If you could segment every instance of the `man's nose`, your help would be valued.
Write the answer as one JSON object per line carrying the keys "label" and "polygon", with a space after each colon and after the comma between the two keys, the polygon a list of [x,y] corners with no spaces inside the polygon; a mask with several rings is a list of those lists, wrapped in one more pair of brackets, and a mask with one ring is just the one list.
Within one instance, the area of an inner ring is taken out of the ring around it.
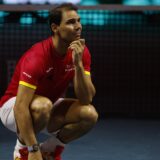
{"label": "man's nose", "polygon": [[81,23],[77,22],[75,26],[76,31],[77,30],[82,28],[82,27]]}

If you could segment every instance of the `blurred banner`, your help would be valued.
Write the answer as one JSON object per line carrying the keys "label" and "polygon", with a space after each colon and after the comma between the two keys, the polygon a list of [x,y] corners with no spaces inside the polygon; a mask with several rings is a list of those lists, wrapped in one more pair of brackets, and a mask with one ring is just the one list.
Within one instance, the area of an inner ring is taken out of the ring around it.
{"label": "blurred banner", "polygon": [[0,0],[0,3],[7,4],[59,4],[65,2],[70,2],[75,4],[84,5],[90,5],[107,4],[115,4],[132,5],[160,5],[160,0]]}
{"label": "blurred banner", "polygon": [[66,2],[71,2],[75,4],[80,3],[80,0],[3,0],[3,3],[6,4],[28,4],[26,3],[33,4],[48,4],[46,3],[51,4],[58,4]]}

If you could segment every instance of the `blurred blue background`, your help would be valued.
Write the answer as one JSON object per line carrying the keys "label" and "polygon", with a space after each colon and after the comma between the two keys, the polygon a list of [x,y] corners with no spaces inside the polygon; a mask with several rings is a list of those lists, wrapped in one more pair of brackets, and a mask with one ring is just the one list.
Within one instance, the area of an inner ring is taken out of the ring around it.
{"label": "blurred blue background", "polygon": [[3,4],[57,4],[65,2],[70,2],[81,5],[89,5],[106,4],[115,4],[132,5],[160,5],[160,0],[0,0],[0,3]]}

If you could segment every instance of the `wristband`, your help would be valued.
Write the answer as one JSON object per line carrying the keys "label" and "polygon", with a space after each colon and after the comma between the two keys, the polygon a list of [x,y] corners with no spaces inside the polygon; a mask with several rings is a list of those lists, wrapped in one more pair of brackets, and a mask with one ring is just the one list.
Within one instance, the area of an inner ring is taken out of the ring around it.
{"label": "wristband", "polygon": [[31,146],[26,147],[28,148],[28,152],[37,152],[40,148],[39,144],[35,144]]}

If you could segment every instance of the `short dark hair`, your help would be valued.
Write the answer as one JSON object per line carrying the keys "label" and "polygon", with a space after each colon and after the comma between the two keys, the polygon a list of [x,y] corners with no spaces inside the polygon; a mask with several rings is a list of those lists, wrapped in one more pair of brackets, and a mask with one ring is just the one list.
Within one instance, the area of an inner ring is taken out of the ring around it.
{"label": "short dark hair", "polygon": [[75,5],[71,3],[62,3],[62,4],[56,7],[50,11],[49,18],[49,25],[51,26],[52,23],[54,23],[58,25],[60,25],[62,17],[62,12],[65,11],[73,10],[76,11],[78,10],[78,7]]}

